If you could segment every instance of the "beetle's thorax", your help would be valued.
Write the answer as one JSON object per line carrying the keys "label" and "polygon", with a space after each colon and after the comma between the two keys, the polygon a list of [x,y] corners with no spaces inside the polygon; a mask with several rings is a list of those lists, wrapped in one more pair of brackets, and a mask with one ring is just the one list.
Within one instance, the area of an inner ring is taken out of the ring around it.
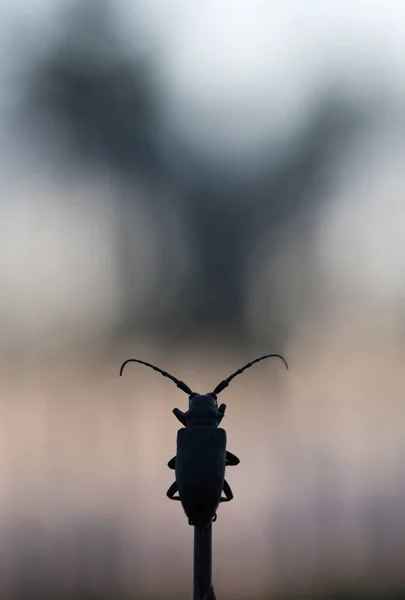
{"label": "beetle's thorax", "polygon": [[209,394],[201,395],[199,394],[194,394],[190,396],[189,405],[189,409],[187,412],[187,427],[200,426],[206,426],[217,427],[219,420],[218,403],[215,395]]}

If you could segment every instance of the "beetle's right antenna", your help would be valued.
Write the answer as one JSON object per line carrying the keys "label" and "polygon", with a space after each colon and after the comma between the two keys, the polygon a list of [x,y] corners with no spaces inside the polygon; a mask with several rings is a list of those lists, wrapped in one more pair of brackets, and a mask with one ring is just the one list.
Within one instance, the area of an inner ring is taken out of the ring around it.
{"label": "beetle's right antenna", "polygon": [[191,395],[193,392],[184,382],[180,381],[173,376],[159,368],[147,362],[137,359],[127,359],[122,365],[120,371],[120,376],[122,376],[123,371],[126,364],[130,362],[136,362],[147,366],[158,372],[162,375],[172,380],[177,386],[180,389],[188,395]]}
{"label": "beetle's right antenna", "polygon": [[217,385],[213,393],[216,395],[223,391],[229,384],[232,379],[256,363],[267,358],[274,357],[281,359],[284,363],[288,370],[288,365],[285,359],[281,355],[275,354],[270,354],[258,358],[239,369],[234,373]]}

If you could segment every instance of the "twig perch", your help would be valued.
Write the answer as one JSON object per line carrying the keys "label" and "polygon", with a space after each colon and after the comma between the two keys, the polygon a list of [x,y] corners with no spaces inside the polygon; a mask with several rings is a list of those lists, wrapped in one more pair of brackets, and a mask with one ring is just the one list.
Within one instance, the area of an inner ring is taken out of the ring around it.
{"label": "twig perch", "polygon": [[198,527],[194,527],[194,565],[193,600],[215,600],[216,598],[212,584],[212,524],[210,524],[203,528]]}

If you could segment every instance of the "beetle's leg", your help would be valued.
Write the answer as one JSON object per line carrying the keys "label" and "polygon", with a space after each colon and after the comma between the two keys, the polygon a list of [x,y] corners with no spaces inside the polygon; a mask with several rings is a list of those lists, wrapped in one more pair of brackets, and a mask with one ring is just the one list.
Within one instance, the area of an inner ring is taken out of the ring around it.
{"label": "beetle's leg", "polygon": [[175,463],[176,457],[173,457],[167,464],[169,468],[174,470],[175,468]]}
{"label": "beetle's leg", "polygon": [[233,493],[229,485],[226,480],[224,480],[223,489],[225,496],[220,498],[220,502],[227,502],[232,500],[233,498]]}
{"label": "beetle's leg", "polygon": [[226,466],[235,466],[239,464],[240,463],[240,459],[230,452],[228,451],[226,451]]}
{"label": "beetle's leg", "polygon": [[178,492],[178,486],[176,480],[169,488],[167,492],[167,495],[169,499],[176,500],[180,500],[180,498],[181,497],[173,495],[177,492]]}
{"label": "beetle's leg", "polygon": [[223,419],[225,414],[226,406],[225,404],[221,404],[218,409],[218,412],[219,414],[217,423],[219,424],[222,420]]}
{"label": "beetle's leg", "polygon": [[174,408],[172,412],[181,423],[186,427],[187,425],[186,420],[186,416],[184,412],[177,408]]}

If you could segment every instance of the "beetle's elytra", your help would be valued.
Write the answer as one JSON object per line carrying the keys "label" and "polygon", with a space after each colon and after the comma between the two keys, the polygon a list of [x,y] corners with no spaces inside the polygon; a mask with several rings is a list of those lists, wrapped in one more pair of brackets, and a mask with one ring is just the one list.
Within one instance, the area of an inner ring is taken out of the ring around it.
{"label": "beetle's elytra", "polygon": [[129,359],[121,365],[120,376],[127,362],[135,362],[144,364],[172,380],[183,391],[189,395],[189,408],[185,413],[176,408],[172,411],[184,427],[177,432],[177,454],[169,461],[168,467],[175,470],[176,479],[167,492],[167,496],[171,499],[180,501],[191,526],[201,528],[216,520],[216,512],[220,503],[232,500],[233,493],[225,478],[225,466],[235,466],[241,461],[226,449],[226,431],[218,426],[224,417],[226,405],[222,404],[218,407],[217,395],[227,387],[232,379],[256,363],[266,358],[275,357],[281,359],[288,370],[288,364],[281,355],[271,354],[260,357],[249,363],[218,384],[213,392],[203,395],[195,393],[184,383],[158,367],[138,359]]}
{"label": "beetle's elytra", "polygon": [[[221,500],[221,493],[226,488],[225,477],[226,455],[226,433],[224,429],[206,426],[197,426],[192,428],[183,428],[178,431],[177,438],[177,451],[175,459],[175,468],[176,480],[168,492],[169,497],[177,498],[174,494],[176,490],[190,524],[199,527],[203,527],[212,521]],[[230,500],[232,496],[226,496],[226,490],[224,500]]]}

